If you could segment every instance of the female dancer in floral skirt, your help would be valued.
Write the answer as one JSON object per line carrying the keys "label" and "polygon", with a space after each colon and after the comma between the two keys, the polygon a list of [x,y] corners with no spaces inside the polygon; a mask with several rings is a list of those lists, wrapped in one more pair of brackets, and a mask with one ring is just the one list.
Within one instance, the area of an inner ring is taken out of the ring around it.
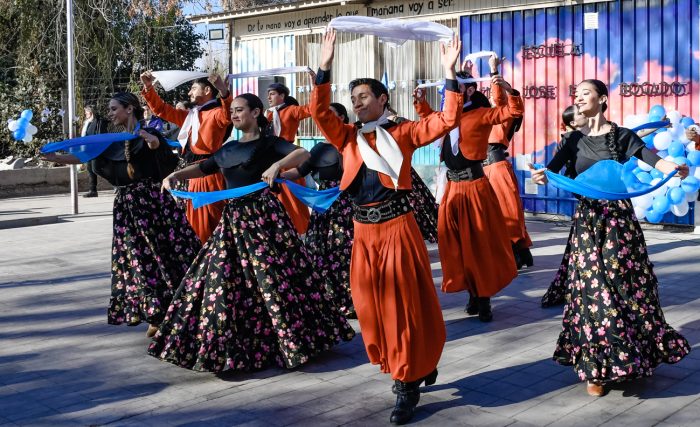
{"label": "female dancer in floral skirt", "polygon": [[[162,320],[175,290],[201,247],[201,243],[188,222],[184,211],[171,196],[160,192],[160,181],[175,168],[177,159],[160,133],[151,128],[141,128],[137,139],[112,144],[101,154],[93,160],[95,172],[117,188],[114,202],[112,258],[112,292],[108,312],[108,323],[136,325],[144,321],[149,323],[148,335],[153,336]],[[143,120],[143,110],[138,98],[130,93],[116,93],[110,101],[108,117],[116,125],[124,126],[128,132],[136,132]],[[51,153],[43,156],[46,160],[69,164],[82,163],[78,158],[69,154],[59,155]]]}
{"label": "female dancer in floral skirt", "polygon": [[[342,313],[348,318],[356,318],[351,296],[349,274],[353,240],[353,203],[347,192],[341,192],[339,197],[325,213],[312,211],[308,230],[305,239],[305,244],[309,251],[313,266],[325,282],[326,290]],[[311,173],[319,187],[319,191],[339,186],[343,174],[342,159],[337,149],[329,144],[319,143],[310,150],[311,158],[298,167],[281,173],[282,178],[296,180]],[[330,108],[346,125],[349,121],[346,108],[341,103],[331,103]]]}
{"label": "female dancer in floral skirt", "polygon": [[[661,363],[677,363],[690,352],[687,340],[666,323],[658,296],[658,282],[648,255],[643,234],[629,199],[612,201],[581,197],[574,215],[567,274],[567,302],[563,316],[563,324],[554,355],[554,360],[563,365],[573,365],[580,379],[588,381],[587,392],[597,397],[605,394],[604,386],[611,382],[651,375],[655,367]],[[608,92],[606,86],[598,80],[585,80],[577,86],[575,102],[580,112],[590,120],[588,132],[575,131],[565,137],[561,148],[546,168],[557,172],[569,161],[575,168],[575,173],[579,174],[600,160],[612,160],[623,162],[634,156],[667,174],[677,168],[682,179],[688,175],[688,168],[661,159],[654,153],[645,148],[645,144],[634,132],[607,121],[603,115],[607,107]],[[542,184],[547,182],[544,170],[532,171],[533,183]]]}
{"label": "female dancer in floral skirt", "polygon": [[[151,355],[189,369],[216,372],[227,370],[249,371],[276,365],[291,368],[301,365],[317,354],[330,348],[341,340],[350,340],[355,333],[323,289],[322,280],[315,271],[287,213],[269,187],[229,201],[225,207],[220,224],[198,255],[177,291],[163,323],[149,349]],[[225,145],[208,160],[175,172],[163,180],[163,187],[169,189],[179,180],[203,176],[222,170],[229,189],[260,183],[261,179],[272,186],[280,170],[296,167],[309,158],[308,152],[278,137],[265,135],[262,130],[268,126],[261,100],[253,94],[243,94],[233,100],[231,117],[235,127],[242,132],[242,137]]]}

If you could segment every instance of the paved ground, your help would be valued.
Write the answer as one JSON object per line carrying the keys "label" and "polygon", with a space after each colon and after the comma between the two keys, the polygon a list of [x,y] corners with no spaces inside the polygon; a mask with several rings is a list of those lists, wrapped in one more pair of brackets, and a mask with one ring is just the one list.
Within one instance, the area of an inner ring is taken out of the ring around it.
{"label": "paved ground", "polygon": [[[146,356],[145,327],[107,326],[106,310],[109,294],[109,263],[111,231],[111,204],[108,191],[96,199],[80,201],[86,213],[55,224],[0,230],[0,425],[156,425],[160,426],[229,425],[283,426],[386,425],[394,402],[389,378],[367,363],[360,337],[294,371],[273,369],[253,374],[216,375],[188,371]],[[438,383],[422,395],[414,425],[537,426],[548,425],[665,426],[698,425],[700,411],[700,236],[671,232],[647,231],[646,236],[661,284],[660,293],[668,321],[685,335],[695,350],[677,365],[660,367],[653,378],[617,385],[603,398],[590,398],[570,368],[557,366],[550,359],[560,327],[561,308],[541,309],[538,302],[558,265],[568,230],[566,224],[531,221],[536,266],[526,271],[494,301],[495,320],[488,325],[463,315],[464,295],[440,295],[449,337],[440,365]],[[23,211],[69,204],[65,195],[42,198],[0,200],[0,222]],[[435,247],[430,250],[436,283],[440,283],[440,270]]]}

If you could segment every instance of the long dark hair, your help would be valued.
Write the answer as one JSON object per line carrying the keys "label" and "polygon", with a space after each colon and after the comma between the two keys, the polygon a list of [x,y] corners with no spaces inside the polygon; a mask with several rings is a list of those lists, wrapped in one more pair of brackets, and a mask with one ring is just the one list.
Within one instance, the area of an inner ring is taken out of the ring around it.
{"label": "long dark hair", "polygon": [[260,129],[262,134],[265,134],[269,126],[269,122],[263,113],[264,113],[264,106],[261,99],[257,96],[251,93],[244,93],[237,96],[236,95],[236,99],[240,98],[245,100],[248,106],[251,110],[258,109],[260,110],[260,114],[257,117],[257,124]]}
{"label": "long dark hair", "polygon": [[565,127],[570,127],[570,123],[574,120],[574,118],[576,111],[576,106],[572,105],[568,107],[562,112],[561,118],[563,123]]}
{"label": "long dark hair", "polygon": [[[617,142],[617,133],[618,126],[614,123],[610,121],[611,128],[609,132],[606,136],[606,143],[611,154],[611,158],[616,161],[620,161],[620,157],[619,148]],[[608,88],[602,81],[595,79],[586,79],[578,84],[587,83],[593,86],[599,97],[604,96],[609,96]],[[607,102],[603,103],[601,108],[603,113],[607,110]]]}
{"label": "long dark hair", "polygon": [[[131,106],[135,117],[141,127],[145,127],[144,118],[144,110],[137,96],[129,92],[116,92],[110,99],[116,101],[125,108]],[[131,140],[127,140],[124,147],[125,151],[125,158],[127,162],[127,173],[130,178],[134,179],[135,171],[134,167],[131,161]]]}
{"label": "long dark hair", "polygon": [[339,116],[342,116],[343,120],[343,123],[347,124],[349,123],[349,119],[347,110],[344,105],[335,102],[330,104],[331,108],[332,106]]}

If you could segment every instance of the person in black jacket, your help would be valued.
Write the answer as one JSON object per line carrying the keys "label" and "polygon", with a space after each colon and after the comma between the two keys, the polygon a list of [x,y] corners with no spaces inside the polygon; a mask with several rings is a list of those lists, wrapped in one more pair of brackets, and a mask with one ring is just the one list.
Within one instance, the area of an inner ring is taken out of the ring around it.
{"label": "person in black jacket", "polygon": [[[84,108],[84,119],[81,131],[81,137],[98,134],[105,133],[107,132],[107,121],[96,112],[94,106],[90,105],[86,105]],[[97,189],[97,174],[95,173],[93,160],[86,163],[86,169],[89,179],[89,191],[82,196],[88,198],[98,196]]]}

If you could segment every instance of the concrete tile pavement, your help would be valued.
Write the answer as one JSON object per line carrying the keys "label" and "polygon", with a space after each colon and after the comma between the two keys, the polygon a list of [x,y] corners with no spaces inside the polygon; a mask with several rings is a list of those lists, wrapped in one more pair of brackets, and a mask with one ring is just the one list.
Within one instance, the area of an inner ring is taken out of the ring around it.
{"label": "concrete tile pavement", "polygon": [[[386,425],[395,399],[390,392],[391,380],[367,363],[360,336],[295,370],[272,369],[256,373],[215,375],[188,371],[147,356],[145,327],[107,326],[105,319],[108,299],[111,231],[111,197],[102,195],[83,204],[88,213],[55,224],[0,230],[0,425],[176,425],[180,426],[217,425],[283,426]],[[590,398],[570,368],[556,365],[550,358],[560,327],[561,308],[540,309],[539,300],[558,265],[568,232],[568,224],[529,221],[534,243],[535,266],[525,271],[493,301],[495,320],[487,325],[462,314],[466,295],[439,293],[448,333],[437,384],[424,390],[414,425],[538,426],[547,425],[695,425],[700,414],[700,261],[700,236],[649,230],[645,233],[660,284],[660,296],[668,321],[688,338],[695,351],[677,365],[660,367],[652,378],[616,385],[605,398]],[[429,247],[437,286],[441,274],[435,246]],[[44,205],[60,205],[62,199],[46,199]],[[0,210],[18,210],[6,204],[0,199]],[[40,201],[22,201],[28,210]]]}

